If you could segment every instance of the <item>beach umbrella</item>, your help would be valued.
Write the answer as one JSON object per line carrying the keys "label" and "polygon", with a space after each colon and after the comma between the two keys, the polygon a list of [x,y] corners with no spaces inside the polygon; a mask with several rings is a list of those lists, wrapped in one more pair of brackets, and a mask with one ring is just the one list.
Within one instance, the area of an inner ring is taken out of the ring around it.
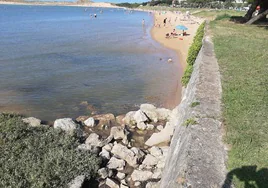
{"label": "beach umbrella", "polygon": [[175,28],[179,30],[184,30],[182,31],[187,30],[189,29],[183,25],[177,25]]}

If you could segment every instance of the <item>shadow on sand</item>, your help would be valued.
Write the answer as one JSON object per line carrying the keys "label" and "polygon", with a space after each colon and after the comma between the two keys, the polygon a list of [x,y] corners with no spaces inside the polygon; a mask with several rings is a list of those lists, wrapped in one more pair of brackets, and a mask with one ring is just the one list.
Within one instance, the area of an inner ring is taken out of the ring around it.
{"label": "shadow on sand", "polygon": [[233,187],[232,184],[232,183],[234,176],[241,181],[244,182],[244,188],[267,188],[268,186],[268,169],[266,168],[262,168],[258,170],[256,165],[254,166],[243,166],[240,168],[238,168],[234,169],[227,174],[225,181],[222,187],[223,188],[229,188]]}

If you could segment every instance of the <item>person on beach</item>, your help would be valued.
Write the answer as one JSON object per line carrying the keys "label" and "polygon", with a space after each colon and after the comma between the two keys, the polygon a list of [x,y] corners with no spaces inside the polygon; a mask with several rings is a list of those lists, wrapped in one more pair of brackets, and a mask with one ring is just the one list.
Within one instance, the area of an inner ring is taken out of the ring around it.
{"label": "person on beach", "polygon": [[166,17],[163,21],[164,25],[164,28],[166,26],[166,22],[167,18]]}
{"label": "person on beach", "polygon": [[146,25],[145,24],[145,20],[143,18],[142,22],[142,26]]}

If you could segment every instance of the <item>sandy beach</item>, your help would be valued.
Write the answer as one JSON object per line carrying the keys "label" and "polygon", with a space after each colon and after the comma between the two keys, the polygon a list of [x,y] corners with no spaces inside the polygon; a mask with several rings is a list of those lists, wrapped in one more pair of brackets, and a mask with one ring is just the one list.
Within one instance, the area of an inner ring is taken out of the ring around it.
{"label": "sandy beach", "polygon": [[[188,52],[188,50],[192,42],[196,32],[199,26],[204,20],[201,19],[190,15],[189,19],[184,14],[179,12],[175,13],[171,12],[165,12],[163,15],[163,12],[156,11],[155,13],[154,11],[154,26],[151,31],[152,37],[157,41],[168,48],[175,50],[178,55],[180,63],[182,66],[184,70],[186,66],[186,60]],[[186,30],[187,36],[178,36],[174,37],[166,38],[166,33],[171,33],[174,28],[175,30],[177,34],[181,34],[183,32],[182,31],[175,29],[177,25],[183,25],[187,27],[188,28],[187,32]],[[165,18],[167,18],[166,22],[166,26],[164,26],[163,22]],[[160,27],[158,27],[158,24],[160,24]]]}
{"label": "sandy beach", "polygon": [[[175,12],[153,11],[154,19],[154,26],[151,31],[151,36],[152,34],[153,39],[160,43],[166,47],[173,50],[177,53],[178,59],[173,61],[177,66],[179,73],[179,75],[183,75],[183,71],[185,70],[186,66],[186,61],[189,48],[192,42],[197,30],[199,26],[204,20],[198,18],[191,15],[187,17],[186,15],[180,12]],[[182,92],[181,78],[178,78],[177,82],[177,86],[172,95],[167,102],[166,106],[172,108],[176,106],[180,103],[181,99],[181,90]],[[188,29],[186,32],[188,36],[181,36],[178,34],[182,34],[182,31],[175,29],[176,25],[185,25]],[[178,36],[166,38],[167,32],[170,35],[174,28],[178,35]],[[164,27],[164,20],[166,17],[166,24]]]}

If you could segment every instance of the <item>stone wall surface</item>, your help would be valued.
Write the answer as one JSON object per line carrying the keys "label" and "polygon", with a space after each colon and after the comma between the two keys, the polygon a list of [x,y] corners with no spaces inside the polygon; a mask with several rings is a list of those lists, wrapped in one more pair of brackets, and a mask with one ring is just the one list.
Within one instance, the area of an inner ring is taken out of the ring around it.
{"label": "stone wall surface", "polygon": [[205,36],[203,40],[203,45],[196,60],[193,73],[187,87],[184,91],[181,104],[173,110],[173,115],[170,121],[171,125],[175,128],[174,132],[162,177],[161,184],[161,188],[176,188],[180,187],[205,188],[214,188],[221,187],[225,179],[226,171],[225,161],[226,159],[226,153],[222,139],[221,107],[221,92],[222,94],[218,63],[214,53],[214,47],[209,36]]}

